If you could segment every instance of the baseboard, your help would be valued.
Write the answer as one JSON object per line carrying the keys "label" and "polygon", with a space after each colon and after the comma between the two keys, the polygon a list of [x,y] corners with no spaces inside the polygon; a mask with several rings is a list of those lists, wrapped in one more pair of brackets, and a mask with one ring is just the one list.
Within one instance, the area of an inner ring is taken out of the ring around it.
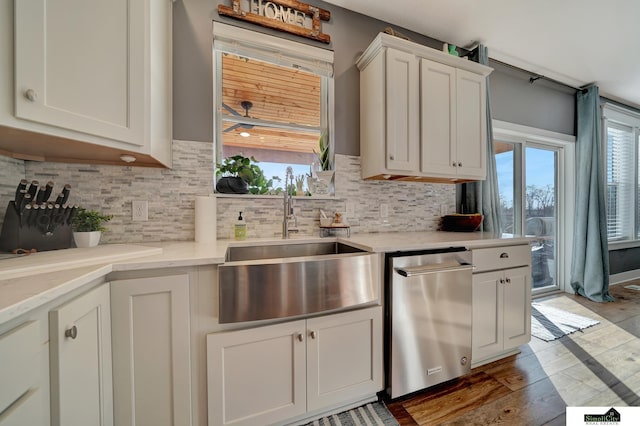
{"label": "baseboard", "polygon": [[472,369],[507,357],[521,353],[520,347],[506,351],[500,353],[477,361],[477,362],[472,361],[471,366]]}

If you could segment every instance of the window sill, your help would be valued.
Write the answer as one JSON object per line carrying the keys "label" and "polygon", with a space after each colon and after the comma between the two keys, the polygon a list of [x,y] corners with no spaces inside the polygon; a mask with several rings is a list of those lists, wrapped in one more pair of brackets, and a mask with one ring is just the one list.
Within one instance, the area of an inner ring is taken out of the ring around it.
{"label": "window sill", "polygon": [[[228,198],[251,199],[276,199],[283,200],[283,194],[278,195],[262,194],[234,194],[218,193],[214,193],[214,196],[218,198]],[[297,196],[293,196],[293,199],[298,200],[340,200],[332,194],[328,194],[326,195]]]}
{"label": "window sill", "polygon": [[627,240],[623,241],[616,242],[616,241],[611,242],[611,240],[608,244],[608,250],[611,251],[626,249],[631,248],[639,248],[640,246],[640,240]]}

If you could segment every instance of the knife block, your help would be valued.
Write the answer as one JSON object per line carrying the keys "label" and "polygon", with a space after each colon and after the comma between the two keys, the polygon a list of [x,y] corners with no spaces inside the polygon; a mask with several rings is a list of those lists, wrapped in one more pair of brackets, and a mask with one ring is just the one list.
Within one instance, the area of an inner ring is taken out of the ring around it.
{"label": "knife block", "polygon": [[[44,251],[69,248],[73,246],[73,238],[70,219],[65,221],[59,221],[54,225],[47,220],[47,226],[43,226],[44,220],[38,220],[38,215],[49,215],[53,218],[52,212],[46,211],[34,212],[19,214],[14,201],[10,201],[7,208],[0,236],[0,250],[8,252],[18,249]],[[72,218],[73,214],[68,216]]]}

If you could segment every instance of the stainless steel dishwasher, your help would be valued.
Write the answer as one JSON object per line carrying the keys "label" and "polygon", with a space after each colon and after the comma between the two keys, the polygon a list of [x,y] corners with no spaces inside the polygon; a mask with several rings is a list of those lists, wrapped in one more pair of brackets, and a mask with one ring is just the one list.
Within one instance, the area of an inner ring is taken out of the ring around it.
{"label": "stainless steel dishwasher", "polygon": [[472,300],[471,252],[462,246],[448,249],[414,252],[387,253],[386,320],[385,330],[386,338],[386,355],[385,359],[387,393],[394,398],[470,373],[471,353]]}

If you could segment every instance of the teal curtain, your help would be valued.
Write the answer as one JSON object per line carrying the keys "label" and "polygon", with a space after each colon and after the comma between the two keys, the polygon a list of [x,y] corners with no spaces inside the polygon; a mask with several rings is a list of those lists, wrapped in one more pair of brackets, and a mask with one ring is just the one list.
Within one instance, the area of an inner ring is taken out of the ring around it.
{"label": "teal curtain", "polygon": [[[495,157],[493,151],[493,143],[492,118],[490,104],[490,90],[489,77],[486,80],[486,98],[487,140],[486,159],[487,177],[484,181],[465,183],[458,186],[458,190],[461,203],[460,213],[482,213],[484,217],[481,229],[486,232],[490,232],[501,233],[501,226],[499,196]],[[481,44],[474,52],[470,58],[481,64],[488,65],[489,61],[488,51],[487,47]]]}
{"label": "teal curtain", "polygon": [[592,86],[577,93],[576,183],[576,214],[574,230],[573,252],[571,270],[571,285],[576,293],[597,302],[614,301],[609,292],[609,265],[605,198],[603,144],[601,128],[601,115],[599,91],[598,86]]}

